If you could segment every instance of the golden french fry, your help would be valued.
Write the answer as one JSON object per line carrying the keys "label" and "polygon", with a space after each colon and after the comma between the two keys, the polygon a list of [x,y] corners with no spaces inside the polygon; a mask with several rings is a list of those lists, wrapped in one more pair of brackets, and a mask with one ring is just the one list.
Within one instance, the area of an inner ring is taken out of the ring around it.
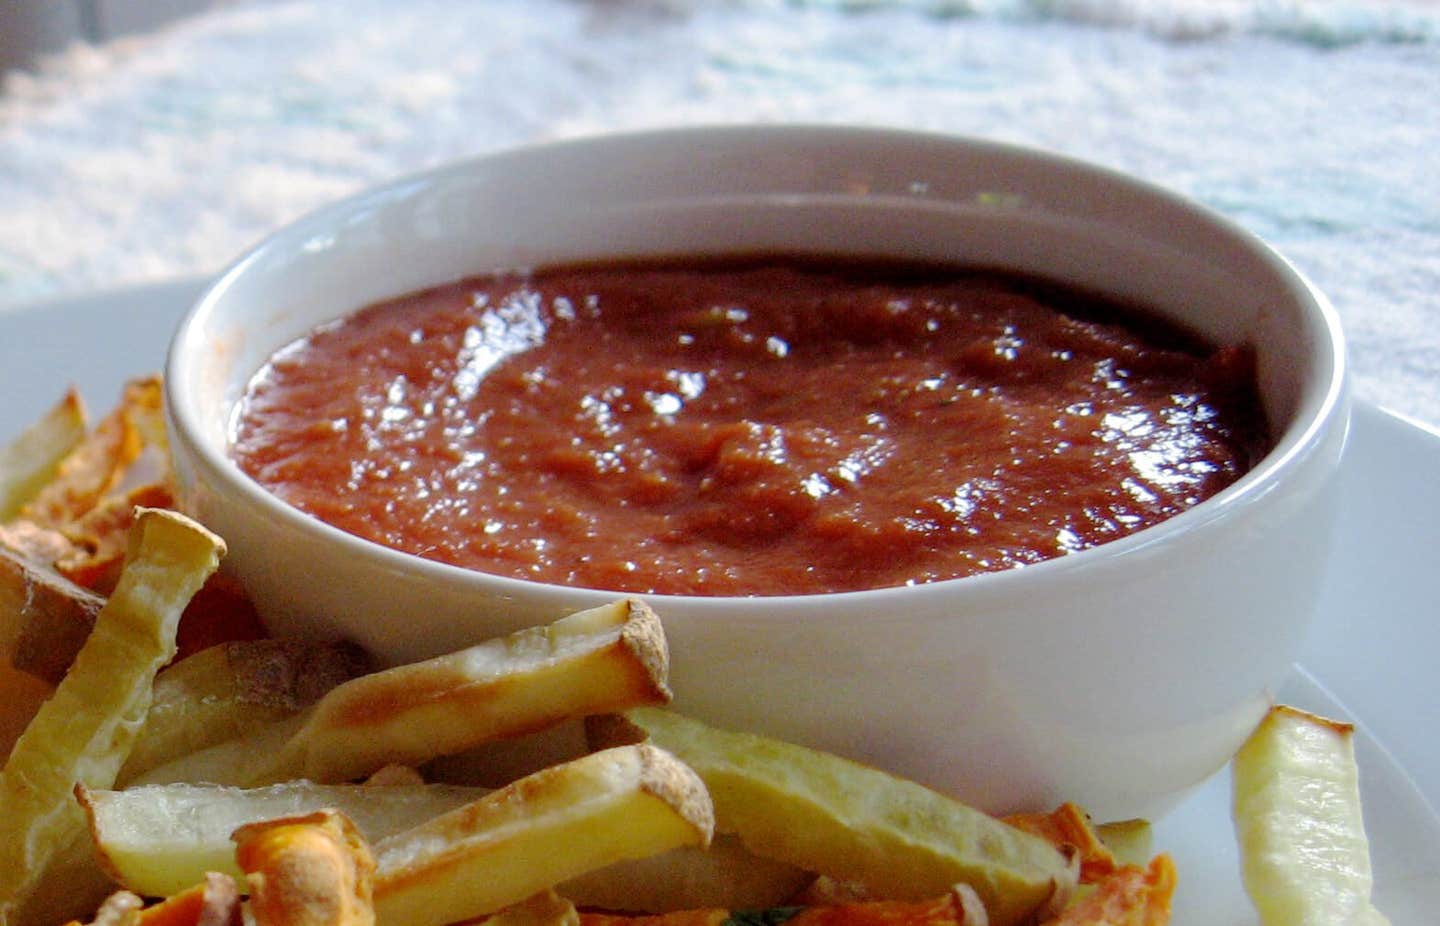
{"label": "golden french fry", "polygon": [[1233,759],[1233,810],[1246,889],[1266,926],[1317,926],[1340,923],[1370,926],[1388,923],[1371,902],[1372,875],[1368,840],[1364,828],[1351,725],[1278,704],[1269,713]]}
{"label": "golden french fry", "polygon": [[979,893],[996,926],[1017,924],[1071,893],[1078,877],[1075,861],[1041,839],[925,787],[839,757],[760,736],[719,730],[664,709],[633,709],[624,717],[592,718],[589,724],[597,747],[645,736],[652,743],[673,753],[698,773],[714,799],[719,830],[737,833],[750,851],[845,881],[858,881],[886,898],[920,900],[946,894],[955,883],[967,883]]}
{"label": "golden french fry", "polygon": [[158,376],[127,382],[118,405],[58,461],[52,474],[14,514],[6,527],[27,525],[30,530],[53,531],[66,541],[51,557],[40,559],[82,585],[108,593],[122,557],[131,509],[138,507],[173,508],[172,477],[163,414],[162,388]]}
{"label": "golden french fry", "polygon": [[587,873],[556,886],[556,892],[583,907],[649,913],[661,913],[701,908],[760,909],[785,905],[813,880],[814,875],[798,867],[750,853],[733,834],[717,834],[708,848],[682,846],[663,853],[622,862]]}
{"label": "golden french fry", "polygon": [[547,626],[530,628],[451,654],[357,678],[330,691],[298,722],[284,721],[157,768],[135,780],[151,784],[199,780],[250,787],[301,777],[324,782],[354,781],[390,764],[415,765],[498,739],[518,736],[587,714],[668,701],[668,655],[658,617],[639,601],[620,601],[569,615]]}
{"label": "golden french fry", "polygon": [[207,870],[242,876],[235,862],[231,834],[242,826],[271,819],[301,816],[329,808],[343,813],[372,844],[478,799],[486,790],[444,785],[320,785],[301,780],[248,790],[216,785],[182,784],[141,786],[121,790],[81,789],[77,795],[86,813],[95,853],[102,867],[122,886],[147,896],[168,896],[199,880]]}
{"label": "golden french fry", "polygon": [[86,413],[79,395],[73,388],[68,390],[59,402],[7,444],[0,448],[0,522],[8,521],[17,516],[23,506],[34,498],[41,488],[53,479],[61,460],[83,440],[86,430]]}
{"label": "golden french fry", "polygon": [[250,911],[257,926],[373,926],[376,918],[371,896],[375,861],[368,845],[345,815],[328,809],[316,813],[245,825],[234,833],[237,862],[246,874]]}
{"label": "golden french fry", "polygon": [[139,458],[144,446],[144,436],[136,425],[133,407],[159,402],[158,382],[152,390],[144,381],[127,385],[120,404],[95,426],[58,464],[54,475],[18,512],[19,517],[43,527],[59,529],[81,517],[95,506],[101,498],[119,486],[129,465]]}
{"label": "golden french fry", "polygon": [[361,777],[387,764],[417,765],[437,756],[454,754],[483,743],[544,729],[567,718],[616,709],[609,706],[663,703],[670,699],[666,682],[668,655],[659,619],[641,601],[625,600],[569,615],[547,626],[531,628],[446,656],[369,675],[340,686],[320,701],[300,735],[288,747],[305,777],[327,782]]}
{"label": "golden french fry", "polygon": [[152,483],[100,498],[92,508],[61,529],[72,546],[54,561],[54,570],[78,585],[101,594],[107,594],[113,589],[123,562],[128,533],[136,510],[143,508],[175,508],[174,493],[168,485]]}
{"label": "golden french fry", "polygon": [[154,675],[173,655],[176,625],[186,602],[216,568],[225,546],[216,536],[174,512],[144,511],[137,517],[124,573],[116,590],[97,615],[94,628],[67,675],[18,740],[0,776],[0,870],[6,873],[0,885],[0,926],[16,926],[27,921],[21,911],[56,856],[84,832],[84,818],[72,792],[76,783],[100,789],[112,785],[149,706]]}
{"label": "golden french fry", "polygon": [[122,787],[154,768],[256,730],[262,726],[295,715],[341,683],[362,675],[368,668],[368,658],[359,648],[349,644],[286,639],[266,639],[219,644],[176,662],[160,672],[154,683],[154,698],[142,730],[117,781]]}
{"label": "golden french fry", "polygon": [[517,737],[491,741],[452,756],[438,757],[424,766],[427,780],[498,788],[543,768],[581,757],[592,751],[586,739],[583,717],[575,717],[535,733]]}
{"label": "golden french fry", "polygon": [[160,375],[153,374],[132,380],[123,387],[120,403],[129,422],[140,440],[143,454],[153,454],[153,458],[143,461],[152,467],[134,478],[140,482],[167,482],[170,474],[170,458],[169,441],[164,409],[163,381]]}
{"label": "golden french fry", "polygon": [[585,872],[628,859],[662,852],[680,845],[707,845],[713,832],[713,810],[705,788],[692,771],[662,750],[642,745],[605,750],[528,776],[471,804],[376,844],[375,905],[381,922],[435,926],[492,913]]}

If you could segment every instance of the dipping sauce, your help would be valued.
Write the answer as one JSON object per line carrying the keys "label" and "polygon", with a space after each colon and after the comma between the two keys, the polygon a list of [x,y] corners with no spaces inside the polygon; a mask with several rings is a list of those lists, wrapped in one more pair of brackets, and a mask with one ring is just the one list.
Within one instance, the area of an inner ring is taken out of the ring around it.
{"label": "dipping sauce", "polygon": [[498,575],[625,592],[712,595],[809,594],[927,582],[1022,566],[1104,543],[1174,516],[1224,488],[1248,470],[1267,442],[1248,349],[1211,347],[1098,299],[1044,283],[985,271],[779,259],[587,265],[468,279],[370,306],[285,348],[255,377],[238,411],[233,453],[242,469],[285,501],[347,532],[432,559]]}

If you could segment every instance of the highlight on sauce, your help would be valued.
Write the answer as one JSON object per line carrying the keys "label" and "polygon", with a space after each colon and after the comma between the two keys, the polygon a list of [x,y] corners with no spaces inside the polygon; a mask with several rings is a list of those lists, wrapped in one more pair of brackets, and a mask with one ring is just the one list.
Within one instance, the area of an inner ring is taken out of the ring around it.
{"label": "highlight on sauce", "polygon": [[239,410],[232,453],[242,468],[281,499],[352,534],[439,561],[504,576],[625,592],[712,595],[808,594],[928,582],[1032,564],[1119,538],[1190,508],[1240,478],[1267,447],[1249,350],[1205,345],[1148,317],[1049,283],[978,270],[774,257],[568,266],[466,279],[369,306],[279,351],[253,380]]}

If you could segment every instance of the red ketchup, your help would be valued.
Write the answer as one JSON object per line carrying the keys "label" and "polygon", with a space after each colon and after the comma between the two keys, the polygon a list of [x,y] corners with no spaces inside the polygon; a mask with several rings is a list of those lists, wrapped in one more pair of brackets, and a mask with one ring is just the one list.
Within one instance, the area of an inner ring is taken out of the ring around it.
{"label": "red ketchup", "polygon": [[243,400],[233,452],[242,469],[291,505],[355,535],[428,558],[498,575],[625,592],[718,595],[808,594],[928,582],[1023,566],[1104,543],[1176,515],[1234,483],[1264,450],[1267,438],[1248,349],[1211,346],[1098,298],[1037,281],[987,271],[779,258],[588,265],[467,279],[370,306],[285,348],[256,376]]}

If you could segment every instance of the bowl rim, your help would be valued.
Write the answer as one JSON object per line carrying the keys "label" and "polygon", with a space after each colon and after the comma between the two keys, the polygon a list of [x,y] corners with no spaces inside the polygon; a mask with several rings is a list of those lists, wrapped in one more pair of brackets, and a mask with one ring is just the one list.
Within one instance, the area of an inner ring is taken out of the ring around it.
{"label": "bowl rim", "polygon": [[880,603],[882,599],[902,592],[917,599],[960,594],[979,600],[1004,594],[1018,582],[1043,585],[1064,581],[1078,570],[1091,571],[1102,561],[1130,562],[1190,534],[1208,534],[1216,524],[1271,493],[1289,470],[1316,449],[1332,426],[1348,427],[1348,375],[1344,337],[1338,314],[1328,298],[1300,271],[1262,239],[1220,213],[1170,189],[1112,168],[1047,150],[967,135],[867,126],[787,123],[781,124],[698,125],[613,132],[532,143],[479,154],[400,176],[328,203],[269,233],[234,259],[191,305],[171,338],[164,365],[164,401],[174,443],[183,445],[214,483],[222,483],[263,516],[314,541],[338,544],[383,572],[411,573],[426,581],[476,589],[504,597],[557,596],[598,600],[634,593],[500,576],[431,560],[352,535],[282,501],[238,468],[225,451],[206,439],[193,391],[185,388],[187,370],[201,369],[202,330],[225,293],[262,257],[364,208],[468,173],[481,165],[502,164],[508,159],[595,146],[658,143],[715,144],[718,140],[857,141],[949,146],[1010,158],[1119,185],[1189,213],[1257,257],[1314,320],[1318,336],[1311,352],[1318,359],[1312,379],[1302,385],[1293,420],[1275,435],[1275,443],[1242,477],[1212,497],[1155,525],[1083,550],[1016,568],[929,582],[830,593],[724,596],[638,593],[658,608],[680,600],[696,615],[713,613],[735,619],[737,608],[761,606],[766,613]]}

